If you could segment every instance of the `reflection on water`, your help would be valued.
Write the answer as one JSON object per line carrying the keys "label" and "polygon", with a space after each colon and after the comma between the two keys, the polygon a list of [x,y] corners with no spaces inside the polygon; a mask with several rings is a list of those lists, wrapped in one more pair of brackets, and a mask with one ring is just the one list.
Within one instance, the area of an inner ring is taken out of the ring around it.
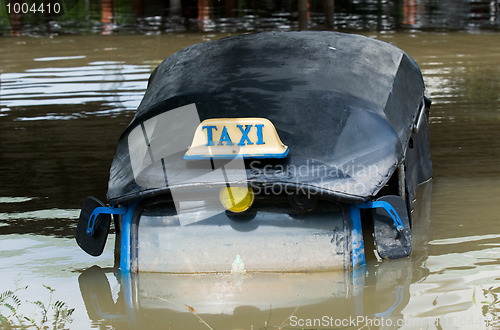
{"label": "reflection on water", "polygon": [[[287,273],[268,273],[179,275],[152,273],[127,273],[116,270],[106,271],[94,266],[85,270],[78,278],[80,290],[89,318],[99,324],[122,328],[126,325],[133,328],[142,327],[153,328],[166,322],[173,328],[226,328],[303,327],[314,321],[315,326],[345,328],[347,320],[354,318],[357,328],[384,320],[395,324],[404,320],[403,310],[410,300],[411,284],[424,279],[428,272],[424,265],[427,255],[426,247],[431,187],[429,183],[420,189],[414,215],[414,239],[415,247],[412,258],[380,263],[373,261],[364,268],[351,272]],[[110,283],[116,283],[112,289]]]}
{"label": "reflection on water", "polygon": [[342,29],[388,31],[399,29],[445,29],[460,30],[497,29],[500,25],[500,2],[496,0],[362,0],[350,1],[316,0],[284,2],[280,1],[220,1],[210,0],[186,1],[174,0],[161,2],[144,0],[140,1],[90,0],[85,1],[67,0],[51,1],[52,7],[62,5],[53,9],[51,14],[44,14],[31,10],[23,10],[18,6],[16,11],[14,5],[15,1],[5,0],[5,5],[0,17],[0,33],[13,35],[94,33],[109,34],[124,32],[134,32],[148,34],[194,31],[207,32],[250,32],[270,30],[323,29],[337,28]]}
{"label": "reflection on water", "polygon": [[[125,326],[153,328],[167,321],[172,328],[227,328],[303,327],[314,321],[314,327],[345,328],[350,319],[355,318],[355,329],[385,320],[391,323],[404,322],[403,310],[410,300],[410,289],[412,284],[423,279],[428,273],[424,265],[427,256],[426,243],[429,214],[430,183],[419,190],[418,204],[415,210],[414,244],[416,244],[412,258],[381,263],[373,262],[364,268],[351,272],[287,273],[210,274],[190,275],[181,275],[150,273],[126,273],[115,270],[107,272],[96,266],[86,269],[78,278],[81,293],[89,318],[98,323],[120,328]],[[115,283],[115,289],[111,288],[110,282]]]}
{"label": "reflection on water", "polygon": [[[217,34],[197,34],[146,36],[59,37],[51,39],[5,38],[0,53],[1,62],[0,117],[0,292],[13,288],[16,277],[29,284],[27,295],[42,298],[47,294],[41,283],[56,288],[55,297],[75,308],[73,328],[105,327],[126,328],[136,325],[181,328],[207,328],[198,317],[214,328],[265,328],[295,321],[326,317],[340,320],[361,316],[368,320],[388,319],[394,322],[405,320],[407,329],[495,328],[498,312],[500,232],[496,229],[500,188],[500,141],[497,137],[500,124],[500,47],[498,34],[425,33],[379,33],[372,36],[397,44],[416,59],[422,69],[429,97],[433,100],[430,131],[434,168],[431,205],[416,209],[414,217],[422,220],[414,231],[415,248],[410,259],[387,262],[370,261],[364,272],[256,276],[248,273],[246,279],[227,276],[188,277],[147,274],[127,276],[113,269],[114,234],[110,237],[103,256],[94,259],[80,250],[73,238],[80,203],[90,194],[105,200],[108,172],[118,138],[128,123],[145,90],[148,74],[164,57],[190,44],[224,36]],[[371,323],[364,328],[382,328]]]}
{"label": "reflection on water", "polygon": [[[57,67],[30,69],[20,75],[8,73],[3,74],[3,85],[5,89],[2,95],[3,104],[8,107],[22,100],[24,106],[43,105],[77,104],[91,102],[101,102],[117,111],[124,109],[134,109],[137,100],[143,92],[143,81],[149,77],[150,65],[132,66],[113,61],[106,62],[92,62],[84,67],[74,67],[70,70],[66,67]],[[50,113],[45,117],[19,117],[18,120],[69,119],[77,119],[78,113],[63,117],[52,117]],[[49,61],[53,62],[74,59],[74,57],[62,58],[35,58],[34,61]],[[101,111],[96,114],[107,114]],[[22,95],[19,95],[19,90],[22,90]]]}

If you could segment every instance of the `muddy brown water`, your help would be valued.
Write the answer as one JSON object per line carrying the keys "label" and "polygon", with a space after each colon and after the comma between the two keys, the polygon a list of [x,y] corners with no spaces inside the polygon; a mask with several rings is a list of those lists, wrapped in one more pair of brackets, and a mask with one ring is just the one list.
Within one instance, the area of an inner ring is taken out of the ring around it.
{"label": "muddy brown water", "polygon": [[[81,201],[90,194],[105,200],[108,172],[117,139],[130,120],[144,92],[150,71],[166,56],[191,44],[226,36],[218,34],[183,34],[152,36],[69,36],[49,38],[2,38],[0,45],[0,179],[0,292],[28,285],[17,293],[24,301],[47,300],[50,296],[44,284],[54,289],[54,297],[75,309],[70,328],[174,328],[256,329],[277,326],[292,328],[342,328],[473,329],[496,328],[498,323],[500,280],[500,229],[498,225],[500,206],[500,34],[434,33],[375,33],[369,36],[393,43],[409,53],[420,65],[426,85],[426,95],[432,100],[430,134],[434,171],[433,181],[419,190],[420,205],[415,211],[421,222],[418,245],[410,259],[387,262],[370,261],[364,272],[342,273],[250,275],[242,279],[223,275],[180,277],[149,274],[127,277],[113,269],[113,234],[101,258],[90,257],[78,248],[73,238]],[[19,311],[28,316],[36,311],[33,304],[22,303]]]}

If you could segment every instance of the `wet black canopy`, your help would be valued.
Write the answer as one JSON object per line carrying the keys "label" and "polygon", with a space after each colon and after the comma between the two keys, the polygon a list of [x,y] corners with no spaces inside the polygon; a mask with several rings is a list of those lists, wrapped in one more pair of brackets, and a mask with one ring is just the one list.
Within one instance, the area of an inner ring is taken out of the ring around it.
{"label": "wet black canopy", "polygon": [[[276,184],[305,186],[340,199],[361,200],[375,195],[386,183],[404,157],[424,90],[424,85],[418,66],[405,52],[390,44],[362,36],[330,32],[291,32],[267,33],[237,36],[190,46],[165,59],[153,72],[145,95],[133,120],[120,139],[110,173],[108,200],[115,203],[166,192],[173,187],[215,185],[224,183],[216,173],[217,164],[208,162],[209,171],[198,161],[183,160],[183,156],[191,142],[196,128],[200,121],[211,118],[267,118],[273,123],[282,142],[289,147],[289,156],[280,160],[245,160],[246,175],[228,181],[246,181],[261,184]],[[161,146],[152,151],[155,140]],[[231,166],[227,166],[226,174],[231,172]]]}

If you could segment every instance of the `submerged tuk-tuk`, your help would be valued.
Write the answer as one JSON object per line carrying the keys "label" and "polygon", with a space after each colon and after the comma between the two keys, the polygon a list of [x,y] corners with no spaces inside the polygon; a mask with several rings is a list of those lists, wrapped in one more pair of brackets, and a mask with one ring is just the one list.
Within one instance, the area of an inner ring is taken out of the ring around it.
{"label": "submerged tuk-tuk", "polygon": [[371,253],[371,233],[379,259],[396,259],[408,256],[412,249],[412,210],[417,186],[431,178],[432,170],[428,139],[428,119],[430,102],[424,95],[424,83],[418,66],[405,52],[390,44],[362,36],[330,32],[267,32],[239,36],[193,45],[170,56],[153,71],[144,97],[133,120],[120,138],[111,168],[106,205],[93,197],[87,198],[83,205],[76,232],[77,243],[89,254],[97,256],[103,252],[113,214],[116,231],[116,251],[121,271],[178,273],[267,271],[294,272],[357,268],[365,264],[365,253]]}

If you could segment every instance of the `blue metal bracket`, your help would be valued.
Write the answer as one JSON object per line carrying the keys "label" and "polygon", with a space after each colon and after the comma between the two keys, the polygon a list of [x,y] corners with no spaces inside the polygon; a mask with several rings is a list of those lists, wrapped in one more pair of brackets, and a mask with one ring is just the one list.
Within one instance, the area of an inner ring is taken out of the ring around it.
{"label": "blue metal bracket", "polygon": [[122,215],[126,214],[127,210],[127,209],[126,205],[118,208],[113,207],[115,206],[112,206],[108,207],[99,207],[95,208],[89,218],[88,224],[87,227],[86,232],[88,236],[92,236],[94,232],[95,223],[97,218],[100,214],[111,214]]}
{"label": "blue metal bracket", "polygon": [[392,205],[390,203],[383,201],[371,201],[373,202],[369,202],[353,205],[357,208],[362,209],[384,208],[391,217],[395,225],[398,232],[402,232],[404,229],[404,225],[399,215]]}
{"label": "blue metal bracket", "polygon": [[350,217],[352,225],[351,232],[351,265],[353,269],[363,266],[367,263],[365,261],[364,246],[361,219],[359,207],[357,209],[357,205],[350,205],[349,212]]}
{"label": "blue metal bracket", "polygon": [[131,238],[132,232],[131,227],[134,214],[136,208],[140,201],[136,201],[128,205],[128,209],[122,218],[121,229],[120,257],[120,270],[123,272],[130,272],[131,268],[131,257],[132,253]]}
{"label": "blue metal bracket", "polygon": [[371,201],[365,203],[350,205],[350,216],[352,224],[352,255],[351,260],[353,269],[360,267],[365,265],[364,245],[363,241],[360,209],[366,209],[383,208],[391,217],[395,225],[398,232],[402,232],[405,228],[400,216],[391,204],[385,201]]}

